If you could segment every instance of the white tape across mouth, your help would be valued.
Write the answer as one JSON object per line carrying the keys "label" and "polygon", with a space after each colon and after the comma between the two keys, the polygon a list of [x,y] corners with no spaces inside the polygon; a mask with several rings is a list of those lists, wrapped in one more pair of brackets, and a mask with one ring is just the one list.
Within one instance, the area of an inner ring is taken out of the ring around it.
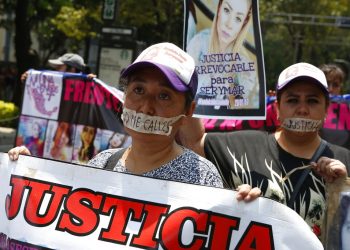
{"label": "white tape across mouth", "polygon": [[285,118],[281,126],[286,129],[289,130],[297,132],[314,132],[319,130],[321,126],[322,122],[322,120],[318,120],[302,118]]}
{"label": "white tape across mouth", "polygon": [[124,107],[122,117],[123,122],[124,126],[135,131],[142,133],[153,134],[163,135],[170,136],[172,129],[172,125],[181,118],[185,116],[184,114],[174,117],[166,118],[158,116],[151,116],[142,113],[138,113],[135,111]]}

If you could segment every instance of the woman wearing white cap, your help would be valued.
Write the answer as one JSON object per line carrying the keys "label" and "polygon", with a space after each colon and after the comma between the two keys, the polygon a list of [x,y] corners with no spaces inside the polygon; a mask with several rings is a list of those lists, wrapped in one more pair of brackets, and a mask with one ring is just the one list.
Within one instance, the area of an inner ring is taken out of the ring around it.
{"label": "woman wearing white cap", "polygon": [[280,74],[276,90],[277,96],[277,105],[278,116],[281,126],[278,131],[272,134],[262,131],[240,131],[228,133],[211,133],[205,134],[203,126],[198,119],[191,123],[192,127],[182,127],[179,136],[184,145],[194,150],[216,164],[222,173],[226,186],[238,190],[237,199],[248,201],[255,199],[261,195],[274,199],[287,205],[296,211],[310,226],[316,235],[320,236],[323,232],[322,228],[325,215],[325,181],[330,181],[347,176],[346,166],[350,168],[350,152],[346,149],[322,141],[318,133],[326,116],[327,108],[329,104],[329,96],[326,79],[322,71],[313,65],[306,63],[297,63],[287,68]]}

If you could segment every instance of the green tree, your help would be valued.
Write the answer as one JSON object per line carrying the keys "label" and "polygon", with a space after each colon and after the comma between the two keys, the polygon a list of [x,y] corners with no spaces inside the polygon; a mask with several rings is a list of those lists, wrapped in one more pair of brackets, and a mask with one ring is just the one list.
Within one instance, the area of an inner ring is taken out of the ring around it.
{"label": "green tree", "polygon": [[343,17],[350,16],[350,6],[349,1],[345,0],[335,1],[319,0],[315,1],[285,0],[269,0],[260,2],[261,25],[263,41],[265,66],[267,83],[269,88],[274,88],[279,72],[287,66],[295,62],[305,61],[313,64],[317,66],[323,63],[328,63],[333,62],[337,58],[349,60],[350,38],[350,29],[343,29],[336,25],[337,21],[336,17]]}
{"label": "green tree", "polygon": [[184,0],[164,0],[160,1],[156,0],[129,0],[127,1],[120,1],[119,8],[120,9],[117,23],[121,25],[132,26],[137,27],[138,40],[142,40],[148,44],[165,41],[170,41],[182,47],[183,25]]}
{"label": "green tree", "polygon": [[[0,14],[10,10],[8,8],[13,8],[15,15],[15,42],[16,60],[19,76],[25,71],[30,68],[35,68],[45,66],[48,58],[54,53],[60,53],[68,50],[73,52],[83,48],[88,41],[90,37],[96,36],[99,29],[98,25],[100,16],[100,5],[99,1],[89,1],[57,0],[53,1],[47,0],[38,0],[32,1],[26,0],[6,1],[0,4]],[[17,80],[14,101],[18,106],[21,101],[21,94],[23,90],[23,85]],[[32,34],[37,34],[39,43],[39,51],[37,52],[32,50]],[[85,46],[86,50],[89,47]]]}

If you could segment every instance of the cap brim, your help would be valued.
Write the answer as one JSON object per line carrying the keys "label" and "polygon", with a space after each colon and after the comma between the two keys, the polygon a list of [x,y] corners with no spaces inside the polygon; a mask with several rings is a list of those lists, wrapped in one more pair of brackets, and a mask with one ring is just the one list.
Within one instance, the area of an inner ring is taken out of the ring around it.
{"label": "cap brim", "polygon": [[281,84],[278,84],[276,88],[276,91],[279,91],[283,89],[292,83],[298,80],[302,80],[304,79],[309,81],[319,86],[324,92],[328,94],[329,92],[327,88],[318,80],[312,77],[306,75],[303,75],[290,79],[287,81]]}
{"label": "cap brim", "polygon": [[133,64],[128,67],[122,72],[121,77],[127,77],[129,74],[138,69],[149,66],[153,66],[157,68],[165,75],[172,87],[180,92],[184,92],[191,91],[190,87],[185,84],[177,75],[175,72],[166,66],[156,63],[145,61],[141,61],[143,62],[138,62]]}
{"label": "cap brim", "polygon": [[56,66],[63,65],[65,64],[61,61],[57,59],[51,59],[47,61],[49,62],[49,64]]}

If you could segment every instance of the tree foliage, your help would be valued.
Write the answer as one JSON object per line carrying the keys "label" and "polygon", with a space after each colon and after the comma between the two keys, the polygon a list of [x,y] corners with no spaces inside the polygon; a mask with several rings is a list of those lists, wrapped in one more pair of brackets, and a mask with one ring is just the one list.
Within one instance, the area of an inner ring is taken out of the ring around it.
{"label": "tree foliage", "polygon": [[[20,73],[36,65],[44,66],[50,56],[54,53],[62,53],[68,51],[77,51],[83,48],[88,49],[89,38],[98,37],[103,25],[130,26],[137,28],[137,40],[150,44],[163,41],[170,41],[182,47],[183,40],[184,0],[117,0],[118,6],[117,17],[114,22],[105,23],[101,22],[102,1],[83,0],[0,0],[0,17],[10,13],[15,14],[16,35],[15,44],[18,69]],[[337,59],[344,59],[350,61],[350,29],[342,29],[335,25],[323,25],[328,22],[335,22],[335,19],[327,19],[327,17],[350,17],[350,4],[348,0],[340,0],[336,1],[322,0],[305,1],[299,0],[265,0],[259,2],[260,17],[263,42],[265,66],[268,88],[273,88],[279,73],[283,68],[297,61],[305,61],[318,65],[331,62]],[[307,16],[312,15],[317,17],[314,23],[302,24],[288,22],[286,18],[279,18],[275,15],[279,13],[286,15],[295,14]],[[31,34],[37,34],[40,48],[38,52],[39,62],[36,61],[31,52]],[[11,24],[10,19],[0,18],[0,26],[8,28]]]}
{"label": "tree foliage", "polygon": [[[350,17],[350,4],[348,0],[331,1],[325,0],[310,1],[292,0],[269,0],[260,2],[261,26],[263,39],[264,53],[264,58],[266,67],[267,83],[272,89],[280,71],[287,66],[295,62],[304,61],[311,63],[317,66],[324,63],[333,63],[337,59],[342,59],[350,61],[349,53],[350,47],[350,29],[339,28],[336,17]],[[277,13],[301,15],[295,19],[303,22],[299,24],[290,22],[289,23],[287,18],[276,18],[273,14]]]}

